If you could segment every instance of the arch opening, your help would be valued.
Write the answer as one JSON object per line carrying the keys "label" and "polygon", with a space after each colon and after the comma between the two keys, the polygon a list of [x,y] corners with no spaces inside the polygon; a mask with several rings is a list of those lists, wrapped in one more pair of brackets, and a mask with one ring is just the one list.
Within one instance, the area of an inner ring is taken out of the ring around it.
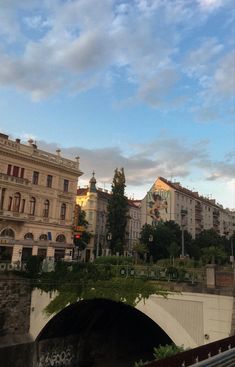
{"label": "arch opening", "polygon": [[135,361],[142,360],[151,360],[153,357],[153,348],[158,346],[173,343],[169,337],[158,325],[142,312],[126,304],[105,299],[94,299],[92,300],[84,300],[68,306],[52,318],[41,331],[36,340],[38,344],[38,360],[43,361],[43,354],[55,354],[55,349],[65,352],[70,349],[71,366],[77,364],[81,366],[114,367],[122,366],[124,367],[133,366]]}

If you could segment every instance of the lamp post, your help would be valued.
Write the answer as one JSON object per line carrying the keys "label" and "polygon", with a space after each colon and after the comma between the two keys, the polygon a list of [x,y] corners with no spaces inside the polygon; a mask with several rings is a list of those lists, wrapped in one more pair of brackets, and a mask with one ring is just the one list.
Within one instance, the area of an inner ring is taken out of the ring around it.
{"label": "lamp post", "polygon": [[112,233],[109,232],[107,235],[108,245],[109,243],[108,253],[110,250],[110,243],[112,239]]}
{"label": "lamp post", "polygon": [[[100,213],[98,210],[97,214],[98,218],[98,231],[97,238],[96,253],[96,257],[99,257],[100,245],[100,232],[102,226],[102,233],[103,231],[103,218],[104,212],[101,211]],[[101,217],[101,222],[100,220]]]}
{"label": "lamp post", "polygon": [[234,264],[234,251],[233,242],[233,238],[235,231],[231,237],[231,253],[230,260],[232,264],[233,267]]}
{"label": "lamp post", "polygon": [[181,257],[184,258],[185,256],[184,235],[184,228],[186,224],[186,220],[187,210],[182,209],[181,212],[181,222],[182,234],[182,238],[181,240],[182,244],[181,253]]}
{"label": "lamp post", "polygon": [[[153,241],[153,239],[154,239],[152,234],[149,235],[149,240],[148,238],[150,245]],[[145,263],[146,261],[147,253],[145,253],[144,257],[145,255]]]}

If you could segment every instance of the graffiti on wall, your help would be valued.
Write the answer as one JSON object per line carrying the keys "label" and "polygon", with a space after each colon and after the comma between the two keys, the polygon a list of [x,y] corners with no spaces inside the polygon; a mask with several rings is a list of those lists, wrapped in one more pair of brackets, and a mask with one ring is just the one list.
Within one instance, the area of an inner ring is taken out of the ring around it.
{"label": "graffiti on wall", "polygon": [[153,190],[148,192],[147,197],[147,214],[152,218],[153,222],[157,222],[166,217],[166,216],[169,212],[170,201],[170,191],[168,191],[161,189],[155,189]]}
{"label": "graffiti on wall", "polygon": [[49,367],[53,366],[62,367],[69,367],[78,365],[78,355],[79,357],[78,348],[78,341],[77,337],[73,337],[69,336],[69,337],[60,338],[56,338],[45,340],[38,342],[37,351],[38,349],[37,356],[37,367]]}

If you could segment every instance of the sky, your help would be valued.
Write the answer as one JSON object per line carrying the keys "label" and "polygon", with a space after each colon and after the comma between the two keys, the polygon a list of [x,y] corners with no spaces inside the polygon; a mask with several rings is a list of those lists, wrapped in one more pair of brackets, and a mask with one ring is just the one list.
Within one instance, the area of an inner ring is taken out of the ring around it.
{"label": "sky", "polygon": [[39,148],[53,152],[60,147],[63,156],[71,158],[80,155],[80,168],[84,173],[79,182],[80,186],[87,185],[94,169],[99,188],[109,189],[116,167],[124,167],[126,178],[126,194],[137,199],[142,199],[158,176],[181,183],[185,187],[197,191],[205,197],[214,198],[225,207],[235,208],[235,11],[234,0],[15,0],[0,0],[0,131],[25,142],[30,138],[36,140]]}

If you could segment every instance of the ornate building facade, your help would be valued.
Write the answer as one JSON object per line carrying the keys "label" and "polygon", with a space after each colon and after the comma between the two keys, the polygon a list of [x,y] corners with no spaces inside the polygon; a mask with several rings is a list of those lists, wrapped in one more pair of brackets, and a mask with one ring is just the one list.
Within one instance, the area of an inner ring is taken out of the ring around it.
{"label": "ornate building facade", "polygon": [[77,184],[78,178],[82,173],[79,168],[79,157],[74,161],[61,157],[60,150],[54,154],[38,149],[36,144],[30,139],[28,145],[20,143],[20,139],[10,140],[7,135],[0,134],[0,259],[15,263],[23,261],[30,255],[39,255],[43,257],[71,259],[73,247],[73,220],[76,201]]}
{"label": "ornate building facade", "polygon": [[[92,260],[95,256],[106,255],[110,254],[109,245],[109,239],[107,225],[107,210],[109,198],[112,194],[106,190],[96,187],[96,180],[93,174],[88,186],[84,188],[78,188],[77,193],[77,199],[76,201],[80,208],[86,212],[86,219],[89,223],[88,230],[92,235],[90,242],[87,247],[86,252],[86,260]],[[140,230],[140,207],[132,200],[128,200],[128,217],[126,230],[126,234],[125,255],[131,255],[133,250],[134,245],[138,242]]]}
{"label": "ornate building facade", "polygon": [[229,237],[235,232],[235,211],[223,208],[220,204],[219,206],[214,199],[209,199],[202,196],[195,192],[185,188],[178,182],[171,182],[162,177],[159,176],[141,203],[141,225],[144,225],[145,223],[152,224],[156,223],[160,220],[167,221],[172,220],[191,233],[193,238],[203,230],[205,230],[213,228],[219,235]]}

